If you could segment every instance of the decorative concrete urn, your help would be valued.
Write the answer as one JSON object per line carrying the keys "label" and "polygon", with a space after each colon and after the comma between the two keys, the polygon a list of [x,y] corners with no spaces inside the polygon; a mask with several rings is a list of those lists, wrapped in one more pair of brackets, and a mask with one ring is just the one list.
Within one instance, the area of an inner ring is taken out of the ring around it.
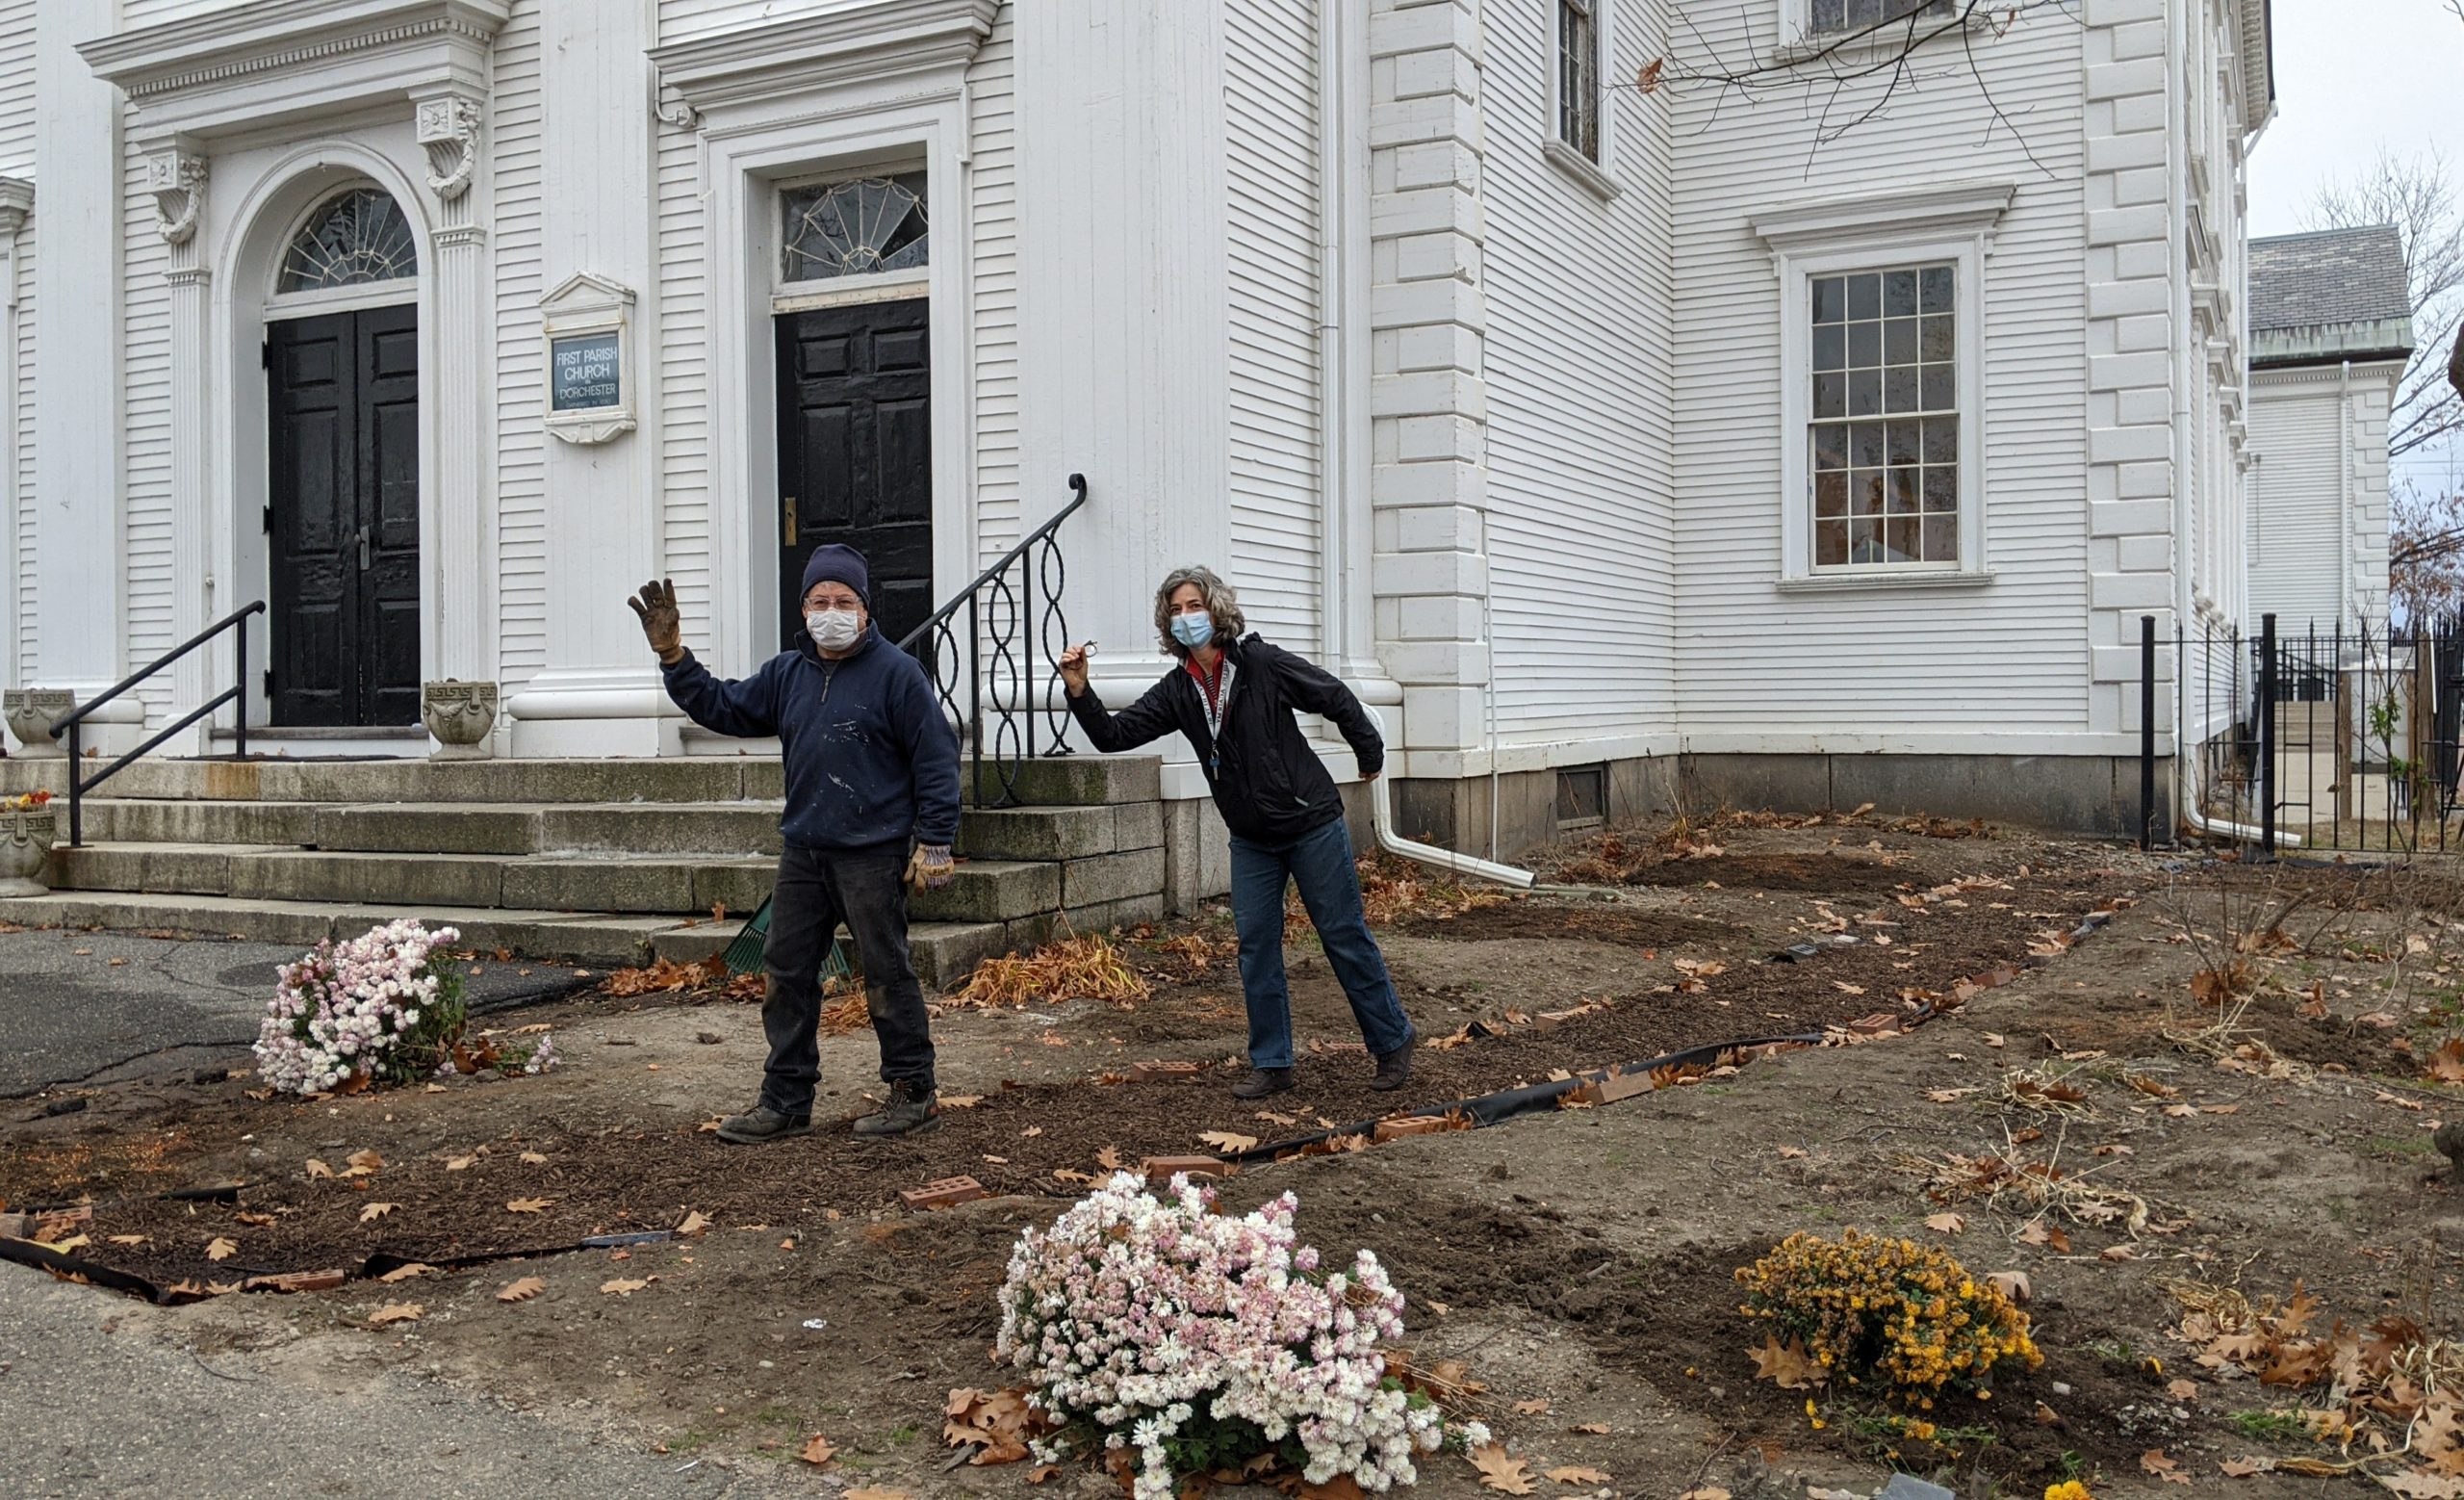
{"label": "decorative concrete urn", "polygon": [[35,810],[0,813],[0,898],[44,895],[50,890],[44,880],[45,866],[57,835],[57,815],[48,808]]}
{"label": "decorative concrete urn", "polygon": [[67,689],[24,688],[0,691],[0,713],[20,744],[19,755],[29,759],[65,758],[65,740],[53,740],[48,732],[51,724],[76,707],[74,693]]}
{"label": "decorative concrete urn", "polygon": [[440,745],[431,755],[431,760],[449,761],[487,759],[493,754],[488,739],[498,711],[499,684],[492,682],[464,682],[449,679],[423,684],[422,721]]}

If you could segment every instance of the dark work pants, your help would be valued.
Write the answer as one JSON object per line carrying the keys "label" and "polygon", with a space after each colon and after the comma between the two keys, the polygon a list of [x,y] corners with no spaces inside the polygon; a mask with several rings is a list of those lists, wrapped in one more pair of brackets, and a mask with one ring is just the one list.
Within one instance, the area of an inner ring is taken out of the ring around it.
{"label": "dark work pants", "polygon": [[868,1011],[879,1042],[883,1081],[910,1080],[933,1087],[935,1056],[925,1003],[910,956],[907,936],[907,889],[902,879],[910,852],[903,841],[850,852],[786,846],[778,865],[765,954],[768,987],[762,1017],[770,1050],[760,1102],[789,1116],[810,1113],[819,1073],[816,1036],[821,1001],[817,975],[842,919],[853,935],[862,967]]}

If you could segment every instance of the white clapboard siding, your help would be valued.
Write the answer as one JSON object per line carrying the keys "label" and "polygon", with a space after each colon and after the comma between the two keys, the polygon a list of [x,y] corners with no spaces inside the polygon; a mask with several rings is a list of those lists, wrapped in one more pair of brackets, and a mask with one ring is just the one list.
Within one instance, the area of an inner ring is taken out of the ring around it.
{"label": "white clapboard siding", "polygon": [[1314,0],[1226,0],[1223,73],[1226,129],[1228,371],[1230,404],[1228,565],[1250,626],[1293,650],[1314,653],[1321,638],[1321,517],[1320,356],[1318,41]]}
{"label": "white clapboard siding", "polygon": [[[0,622],[0,644],[13,657],[0,660],[0,674],[20,682],[35,669],[37,586],[34,554],[40,508],[34,502],[35,314],[34,261],[40,226],[31,216],[15,240],[17,347],[13,350],[0,350],[0,359],[15,360],[17,383],[9,452],[15,470],[16,555],[0,559],[17,581],[18,617]],[[36,174],[37,108],[34,72],[36,0],[0,0],[0,174],[32,179]]]}
{"label": "white clapboard siding", "polygon": [[[121,216],[123,355],[120,387],[124,431],[121,482],[125,507],[122,560],[126,608],[123,659],[131,667],[151,659],[176,644],[173,616],[174,547],[169,442],[170,402],[169,292],[166,277],[170,250],[161,237],[155,200],[145,189],[146,164],[139,146],[135,110],[124,106]],[[160,720],[170,704],[175,677],[162,672],[135,689],[146,706],[149,721]],[[199,582],[192,576],[176,586],[192,587]]]}
{"label": "white clapboard siding", "polygon": [[700,137],[692,128],[661,121],[657,127],[655,171],[659,345],[656,350],[662,532],[660,573],[676,586],[689,639],[710,639],[713,516],[710,479],[708,316],[708,225],[700,169]]}
{"label": "white clapboard siding", "polygon": [[117,30],[124,32],[218,12],[244,10],[252,0],[121,0]]}
{"label": "white clapboard siding", "polygon": [[[2084,731],[2088,726],[2088,541],[2084,511],[2085,334],[2081,27],[2072,18],[2047,13],[2023,18],[2003,38],[1976,37],[1976,61],[2025,144],[1993,119],[1955,41],[1928,50],[1919,86],[1838,139],[1815,144],[1820,120],[1851,118],[1872,102],[1876,83],[1844,88],[1826,115],[1827,80],[1811,95],[1716,100],[1708,90],[1681,96],[1676,113],[1677,397],[1679,700],[1686,734]],[[1782,504],[1780,443],[1805,440],[1780,431],[1781,316],[1774,265],[1748,220],[1766,204],[1949,180],[2014,180],[2019,187],[1985,266],[1985,559],[1996,578],[1985,588],[1793,593],[1780,590]],[[1688,8],[1690,47],[1698,54],[1746,58],[1768,43],[1769,6]]]}
{"label": "white clapboard siding", "polygon": [[[973,478],[978,563],[987,566],[1021,535],[1018,366],[1018,237],[1014,7],[1004,4],[968,72],[971,244],[960,245],[936,236],[936,253],[969,256],[969,296],[973,332]],[[1062,476],[1039,476],[1045,489],[1025,511],[1041,516],[1063,502]],[[938,589],[945,598],[966,580],[957,580]]]}
{"label": "white clapboard siding", "polygon": [[520,0],[498,39],[491,124],[487,136],[493,157],[494,230],[492,241],[497,314],[500,673],[508,696],[542,668],[546,658],[546,532],[539,302],[542,297],[541,165],[542,106],[539,12],[536,0]]}
{"label": "white clapboard siding", "polygon": [[663,43],[676,42],[774,21],[858,8],[872,0],[658,0],[659,39]]}
{"label": "white clapboard siding", "polygon": [[2299,632],[2314,622],[2328,629],[2338,617],[2339,594],[2342,453],[2340,449],[2339,397],[2333,384],[2254,392],[2248,410],[2250,446],[2261,460],[2250,475],[2249,570],[2249,617],[2254,623],[2269,611],[2277,614],[2280,632]]}
{"label": "white clapboard siding", "polygon": [[[1675,687],[1667,651],[1675,597],[1671,490],[1673,418],[1667,352],[1671,332],[1665,106],[1626,91],[1610,93],[1605,168],[1625,190],[1605,205],[1542,154],[1554,135],[1555,5],[1523,0],[1489,11],[1484,93],[1488,443],[1488,539],[1500,743],[1506,748],[1673,730]],[[1617,8],[1604,77],[1629,77],[1658,50],[1642,5]]]}

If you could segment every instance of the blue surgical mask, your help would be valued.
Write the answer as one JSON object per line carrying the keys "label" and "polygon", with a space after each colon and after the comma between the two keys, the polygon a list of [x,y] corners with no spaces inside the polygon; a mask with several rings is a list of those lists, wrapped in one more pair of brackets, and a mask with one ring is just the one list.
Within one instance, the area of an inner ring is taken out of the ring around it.
{"label": "blue surgical mask", "polygon": [[1214,634],[1213,622],[1209,613],[1179,613],[1171,617],[1170,628],[1173,637],[1185,647],[1194,649],[1206,645]]}

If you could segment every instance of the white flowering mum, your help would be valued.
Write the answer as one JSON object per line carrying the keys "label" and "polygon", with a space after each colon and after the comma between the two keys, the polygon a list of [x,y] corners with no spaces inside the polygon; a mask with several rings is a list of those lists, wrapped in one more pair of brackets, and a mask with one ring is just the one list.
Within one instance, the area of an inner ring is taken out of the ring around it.
{"label": "white flowering mum", "polygon": [[426,929],[415,919],[402,918],[338,944],[329,938],[296,962],[282,968],[254,1048],[260,1076],[277,1090],[305,1094],[332,1089],[361,1071],[373,1073],[422,1021],[439,1022],[438,999],[445,980],[434,955],[460,937],[456,928]]}
{"label": "white flowering mum", "polygon": [[1318,1485],[1344,1476],[1375,1492],[1416,1481],[1412,1454],[1438,1449],[1444,1437],[1442,1413],[1387,1384],[1380,1344],[1401,1336],[1403,1302],[1373,1254],[1363,1249],[1348,1270],[1318,1278],[1316,1250],[1296,1245],[1290,1192],[1240,1219],[1211,1212],[1213,1195],[1175,1176],[1168,1202],[1150,1195],[1138,1176],[1121,1172],[1041,1231],[1028,1230],[1014,1251],[1005,1286],[998,1354],[1028,1374],[1036,1402],[1064,1426],[1084,1422],[1101,1433],[1105,1446],[1137,1453],[1136,1500],[1168,1500],[1175,1493],[1171,1444],[1196,1428],[1238,1419],[1253,1424],[1271,1447],[1296,1437],[1307,1460],[1303,1478]]}

